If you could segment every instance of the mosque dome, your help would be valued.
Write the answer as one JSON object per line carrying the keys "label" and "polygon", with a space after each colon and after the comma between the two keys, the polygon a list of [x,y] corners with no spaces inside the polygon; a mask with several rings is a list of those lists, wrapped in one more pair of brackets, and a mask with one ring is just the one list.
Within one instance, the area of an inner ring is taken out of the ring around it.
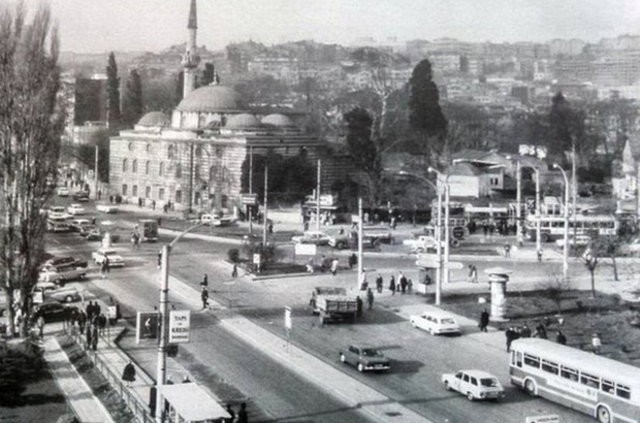
{"label": "mosque dome", "polygon": [[270,114],[262,118],[262,123],[267,125],[271,125],[277,127],[290,127],[294,126],[294,125],[290,118],[282,114],[274,113],[275,114]]}
{"label": "mosque dome", "polygon": [[157,111],[147,112],[138,122],[137,125],[147,127],[158,127],[167,126],[170,124],[170,120],[168,116],[161,112]]}
{"label": "mosque dome", "polygon": [[177,108],[178,111],[187,112],[224,113],[237,113],[246,110],[243,106],[239,95],[236,91],[228,87],[217,85],[209,85],[197,89],[190,92],[180,103]]}
{"label": "mosque dome", "polygon": [[262,123],[254,115],[246,113],[235,115],[229,117],[225,126],[227,128],[237,129],[240,128],[253,128],[262,126]]}

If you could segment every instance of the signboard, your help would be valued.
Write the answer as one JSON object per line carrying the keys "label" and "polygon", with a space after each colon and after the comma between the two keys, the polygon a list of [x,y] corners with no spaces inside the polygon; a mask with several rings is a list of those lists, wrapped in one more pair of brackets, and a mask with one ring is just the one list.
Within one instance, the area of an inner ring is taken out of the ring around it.
{"label": "signboard", "polygon": [[258,253],[254,253],[253,256],[253,264],[257,266],[260,266],[261,260],[261,255]]}
{"label": "signboard", "polygon": [[252,206],[257,205],[257,194],[253,193],[249,194],[241,194],[241,201],[243,205],[250,205]]}
{"label": "signboard", "polygon": [[284,319],[285,327],[289,332],[292,328],[291,309],[291,307],[287,306],[285,306],[285,310]]}
{"label": "signboard", "polygon": [[316,255],[317,251],[317,246],[314,244],[306,244],[298,243],[294,245],[295,254],[298,255]]}
{"label": "signboard", "polygon": [[534,416],[526,417],[525,423],[559,423],[560,419],[558,415],[544,415],[542,416]]}
{"label": "signboard", "polygon": [[152,339],[157,337],[159,332],[159,313],[156,311],[152,311],[150,312],[137,312],[136,325],[136,343],[139,343],[141,339]]}
{"label": "signboard", "polygon": [[115,305],[111,305],[107,307],[107,317],[112,320],[117,318],[117,306]]}
{"label": "signboard", "polygon": [[186,343],[190,341],[190,310],[176,310],[170,311],[169,318],[169,343]]}

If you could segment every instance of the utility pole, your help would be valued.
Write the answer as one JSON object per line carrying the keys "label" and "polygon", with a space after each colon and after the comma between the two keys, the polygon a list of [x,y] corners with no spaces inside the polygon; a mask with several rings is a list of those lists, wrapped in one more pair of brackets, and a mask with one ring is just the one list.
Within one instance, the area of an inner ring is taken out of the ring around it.
{"label": "utility pole", "polygon": [[444,284],[448,286],[450,274],[449,268],[450,244],[450,224],[449,220],[450,212],[450,191],[448,181],[448,174],[447,177],[444,181],[445,185],[444,187],[445,191],[445,223],[445,239],[444,270],[443,268],[444,276]]}
{"label": "utility pole", "polygon": [[318,159],[317,170],[317,178],[316,201],[316,229],[319,233],[320,229],[320,203],[321,181],[321,159]]}
{"label": "utility pole", "polygon": [[440,305],[441,301],[443,261],[442,252],[442,198],[443,194],[441,185],[437,185],[437,207],[436,240],[437,243],[436,250],[438,261],[438,266],[436,269],[436,286],[435,305]]}
{"label": "utility pole", "polygon": [[98,175],[99,153],[99,147],[97,144],[95,147],[94,169],[94,196],[95,200],[98,200]]}
{"label": "utility pole", "polygon": [[542,251],[541,242],[541,208],[540,185],[540,169],[536,167],[535,171],[536,175],[536,232],[536,248],[538,253]]}
{"label": "utility pole", "polygon": [[263,228],[263,246],[266,247],[267,243],[268,209],[268,164],[265,164],[264,179],[264,205]]}
{"label": "utility pole", "polygon": [[363,270],[363,202],[361,196],[358,200],[358,252],[357,275],[357,285],[356,292],[360,290],[360,284],[362,280]]}
{"label": "utility pole", "polygon": [[516,213],[516,217],[517,243],[520,248],[523,244],[522,231],[521,201],[521,164],[519,159],[516,159],[516,169],[517,191],[516,206],[517,208]]}
{"label": "utility pole", "polygon": [[564,216],[564,238],[563,261],[563,277],[565,282],[568,281],[568,243],[569,209],[569,199],[570,195],[569,190],[569,182],[566,173],[562,167],[556,163],[553,166],[553,167],[560,170],[562,174],[565,183]]}
{"label": "utility pole", "polygon": [[[252,188],[253,182],[253,148],[251,145],[249,148],[250,153],[249,160],[249,194],[253,194]],[[252,212],[253,204],[247,206],[247,214],[249,221],[249,232],[252,236]]]}
{"label": "utility pole", "polygon": [[158,323],[160,327],[160,338],[158,346],[157,371],[157,378],[156,382],[157,386],[156,399],[156,420],[160,423],[162,412],[164,406],[162,396],[162,388],[166,381],[166,357],[168,330],[168,301],[169,279],[169,261],[170,245],[165,245],[162,247],[161,270],[161,285]]}
{"label": "utility pole", "polygon": [[573,231],[573,239],[574,245],[576,241],[577,229],[576,225],[577,203],[577,183],[576,164],[576,160],[575,141],[572,144],[572,204],[572,209]]}

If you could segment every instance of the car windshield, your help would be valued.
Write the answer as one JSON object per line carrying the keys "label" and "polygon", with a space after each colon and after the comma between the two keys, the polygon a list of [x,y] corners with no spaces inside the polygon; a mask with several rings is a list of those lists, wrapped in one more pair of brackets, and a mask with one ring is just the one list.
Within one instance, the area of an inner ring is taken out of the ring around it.
{"label": "car windshield", "polygon": [[116,251],[110,250],[106,250],[108,251],[104,251],[103,254],[107,256],[112,256],[117,254]]}
{"label": "car windshield", "polygon": [[381,356],[381,353],[376,350],[377,349],[369,348],[364,348],[366,349],[362,349],[362,355],[365,356],[370,357]]}
{"label": "car windshield", "polygon": [[481,378],[480,381],[481,386],[488,387],[497,387],[498,385],[498,380],[494,378]]}
{"label": "car windshield", "polygon": [[455,324],[455,323],[454,319],[450,318],[443,318],[442,320],[441,318],[441,323],[444,324]]}

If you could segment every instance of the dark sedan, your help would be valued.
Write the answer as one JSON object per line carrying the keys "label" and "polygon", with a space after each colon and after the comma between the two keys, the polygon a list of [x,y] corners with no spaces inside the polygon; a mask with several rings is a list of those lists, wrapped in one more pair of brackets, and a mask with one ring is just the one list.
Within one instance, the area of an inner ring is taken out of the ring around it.
{"label": "dark sedan", "polygon": [[64,305],[58,301],[52,300],[46,300],[46,301],[38,305],[34,315],[36,319],[41,315],[46,323],[55,322],[64,320],[74,310],[78,311],[76,307],[70,307]]}
{"label": "dark sedan", "polygon": [[390,360],[375,348],[367,345],[351,345],[340,353],[340,361],[344,363],[355,365],[359,372],[368,371],[386,371],[390,369]]}

